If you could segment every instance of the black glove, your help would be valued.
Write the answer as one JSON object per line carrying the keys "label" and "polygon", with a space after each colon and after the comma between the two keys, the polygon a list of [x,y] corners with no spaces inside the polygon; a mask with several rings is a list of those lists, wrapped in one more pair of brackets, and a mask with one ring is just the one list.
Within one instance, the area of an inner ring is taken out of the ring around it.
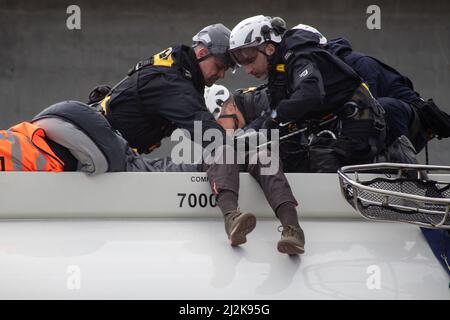
{"label": "black glove", "polygon": [[278,129],[279,125],[277,121],[270,116],[264,121],[264,123],[262,127],[264,129],[270,130],[273,129]]}
{"label": "black glove", "polygon": [[279,129],[279,125],[275,118],[270,115],[269,115],[264,122],[262,126],[262,129],[266,129],[267,130],[266,137],[268,141],[271,140],[271,130],[274,129]]}

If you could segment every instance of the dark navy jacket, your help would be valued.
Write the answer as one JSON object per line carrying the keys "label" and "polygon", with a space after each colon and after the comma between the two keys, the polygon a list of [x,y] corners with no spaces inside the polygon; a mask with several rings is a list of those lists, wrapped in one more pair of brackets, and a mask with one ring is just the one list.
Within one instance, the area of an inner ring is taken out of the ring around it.
{"label": "dark navy jacket", "polygon": [[149,65],[137,71],[112,91],[107,107],[107,118],[113,127],[118,130],[129,143],[132,148],[137,148],[139,152],[146,153],[153,146],[159,144],[162,138],[169,136],[176,128],[187,129],[194,139],[194,121],[202,121],[202,131],[213,128],[223,131],[206,107],[203,95],[205,85],[202,73],[194,52],[192,48],[179,44],[169,51],[162,52],[162,57],[168,65]]}
{"label": "dark navy jacket", "polygon": [[[279,121],[302,120],[310,118],[320,118],[342,107],[352,96],[361,83],[361,79],[356,72],[339,58],[323,48],[319,45],[320,38],[315,34],[296,29],[291,29],[286,32],[270,62],[273,68],[269,75],[269,90],[272,108],[277,108]],[[281,92],[278,83],[284,79],[287,85],[285,94]],[[284,65],[284,73],[282,69],[279,64]]]}
{"label": "dark navy jacket", "polygon": [[241,112],[245,120],[246,124],[243,130],[251,129],[258,130],[261,128],[266,117],[270,115],[270,105],[267,85],[265,84],[258,87],[252,87],[244,89],[239,89],[234,92],[233,95],[236,105]]}
{"label": "dark navy jacket", "polygon": [[350,42],[344,38],[338,38],[328,42],[325,48],[334,54],[338,56],[356,71],[364,80],[368,84],[371,91],[375,98],[388,97],[395,98],[411,104],[419,100],[419,96],[414,90],[412,82],[393,68],[374,58],[358,52],[353,51]]}

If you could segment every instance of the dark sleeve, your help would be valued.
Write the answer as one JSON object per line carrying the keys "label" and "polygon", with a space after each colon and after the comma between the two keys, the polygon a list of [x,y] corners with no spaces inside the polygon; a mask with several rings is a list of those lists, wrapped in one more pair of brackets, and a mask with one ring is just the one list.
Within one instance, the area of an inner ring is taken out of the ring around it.
{"label": "dark sleeve", "polygon": [[324,85],[321,73],[314,61],[301,57],[303,58],[298,58],[287,66],[289,88],[293,92],[288,99],[281,100],[277,108],[278,119],[282,122],[286,122],[292,120],[298,120],[302,118],[307,114],[311,112],[319,112],[323,111],[325,94]]}
{"label": "dark sleeve", "polygon": [[401,79],[402,80],[394,82],[390,88],[389,96],[406,102],[408,103],[412,103],[416,102],[420,100],[420,95],[416,92]]}
{"label": "dark sleeve", "polygon": [[248,90],[238,90],[233,94],[234,96],[235,104],[242,114],[246,122],[246,125],[248,125],[262,115],[266,111],[270,111],[270,104],[268,96],[268,91],[266,87],[263,87],[263,89],[259,88],[251,88]]}
{"label": "dark sleeve", "polygon": [[257,131],[262,128],[263,125],[266,119],[269,117],[270,113],[266,112],[265,113],[261,115],[257,118],[255,119],[244,127],[244,130],[252,129],[256,131]]}
{"label": "dark sleeve", "polygon": [[416,102],[420,99],[420,95],[415,91],[412,83],[410,79],[404,76],[394,69],[392,71],[387,68],[383,68],[383,73],[387,74],[382,78],[389,87],[386,90],[387,96],[398,99],[404,101],[408,103],[412,103]]}
{"label": "dark sleeve", "polygon": [[[165,118],[173,123],[177,128],[185,129],[190,133],[192,141],[194,138],[194,121],[201,121],[202,127],[202,136],[207,129],[216,129],[220,131],[225,138],[225,133],[223,129],[215,120],[212,114],[206,108],[203,96],[197,91],[189,80],[179,77],[177,77],[164,80],[168,83],[162,84],[164,92],[164,101],[158,104],[158,113]],[[202,143],[203,148],[211,142],[207,141]]]}
{"label": "dark sleeve", "polygon": [[411,81],[393,68],[371,57],[364,57],[357,60],[355,64],[354,69],[361,74],[360,75],[368,85],[372,93],[375,98],[386,97],[390,97],[411,103],[419,99],[419,95],[414,90]]}
{"label": "dark sleeve", "polygon": [[374,60],[369,57],[361,57],[355,62],[353,67],[354,69],[368,86],[374,98],[383,97],[387,95],[379,90],[383,88],[378,85],[382,80],[380,77],[380,65]]}

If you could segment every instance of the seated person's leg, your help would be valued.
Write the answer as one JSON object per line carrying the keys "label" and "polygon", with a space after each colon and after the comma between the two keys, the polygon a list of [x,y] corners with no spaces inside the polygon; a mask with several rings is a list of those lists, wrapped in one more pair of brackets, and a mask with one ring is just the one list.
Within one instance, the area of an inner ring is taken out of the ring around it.
{"label": "seated person's leg", "polygon": [[[281,223],[283,228],[281,239],[276,246],[281,253],[292,254],[300,254],[304,252],[305,237],[303,231],[300,227],[298,220],[297,212],[296,208],[298,204],[293,194],[288,181],[281,168],[280,160],[276,152],[272,158],[270,151],[266,149],[250,154],[248,161],[247,170],[255,179],[261,187],[269,204]],[[275,172],[265,171],[269,167],[274,165],[274,161],[277,165],[271,168],[275,168]]]}
{"label": "seated person's leg", "polygon": [[[239,176],[240,168],[234,156],[235,152],[231,146],[221,146],[215,150],[214,158],[205,159],[209,164],[205,165],[210,184],[213,192],[217,198],[217,204],[224,216],[225,222],[225,229],[232,246],[240,245],[246,242],[246,235],[252,231],[256,224],[256,219],[254,215],[250,213],[240,213],[238,206],[239,184]],[[227,163],[227,154],[232,156],[231,161]]]}

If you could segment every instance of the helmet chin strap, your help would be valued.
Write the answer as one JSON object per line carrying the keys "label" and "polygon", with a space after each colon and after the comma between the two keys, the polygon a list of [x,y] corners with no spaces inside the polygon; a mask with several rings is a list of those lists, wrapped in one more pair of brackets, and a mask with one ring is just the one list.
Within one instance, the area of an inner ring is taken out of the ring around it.
{"label": "helmet chin strap", "polygon": [[206,55],[202,57],[197,59],[198,64],[199,63],[203,61],[212,56],[214,56],[210,53],[206,54]]}
{"label": "helmet chin strap", "polygon": [[256,50],[265,56],[267,59],[269,66],[272,67],[273,63],[273,61],[275,54],[270,54],[272,55],[267,54],[264,50],[262,50],[258,47],[257,46]]}
{"label": "helmet chin strap", "polygon": [[236,114],[235,113],[233,114],[227,114],[221,115],[217,118],[219,119],[226,118],[232,118],[234,121],[234,130],[235,130],[239,128],[239,121]]}
{"label": "helmet chin strap", "polygon": [[264,50],[262,50],[258,47],[257,46],[256,50],[261,53],[268,58],[270,58],[270,54],[269,56]]}

